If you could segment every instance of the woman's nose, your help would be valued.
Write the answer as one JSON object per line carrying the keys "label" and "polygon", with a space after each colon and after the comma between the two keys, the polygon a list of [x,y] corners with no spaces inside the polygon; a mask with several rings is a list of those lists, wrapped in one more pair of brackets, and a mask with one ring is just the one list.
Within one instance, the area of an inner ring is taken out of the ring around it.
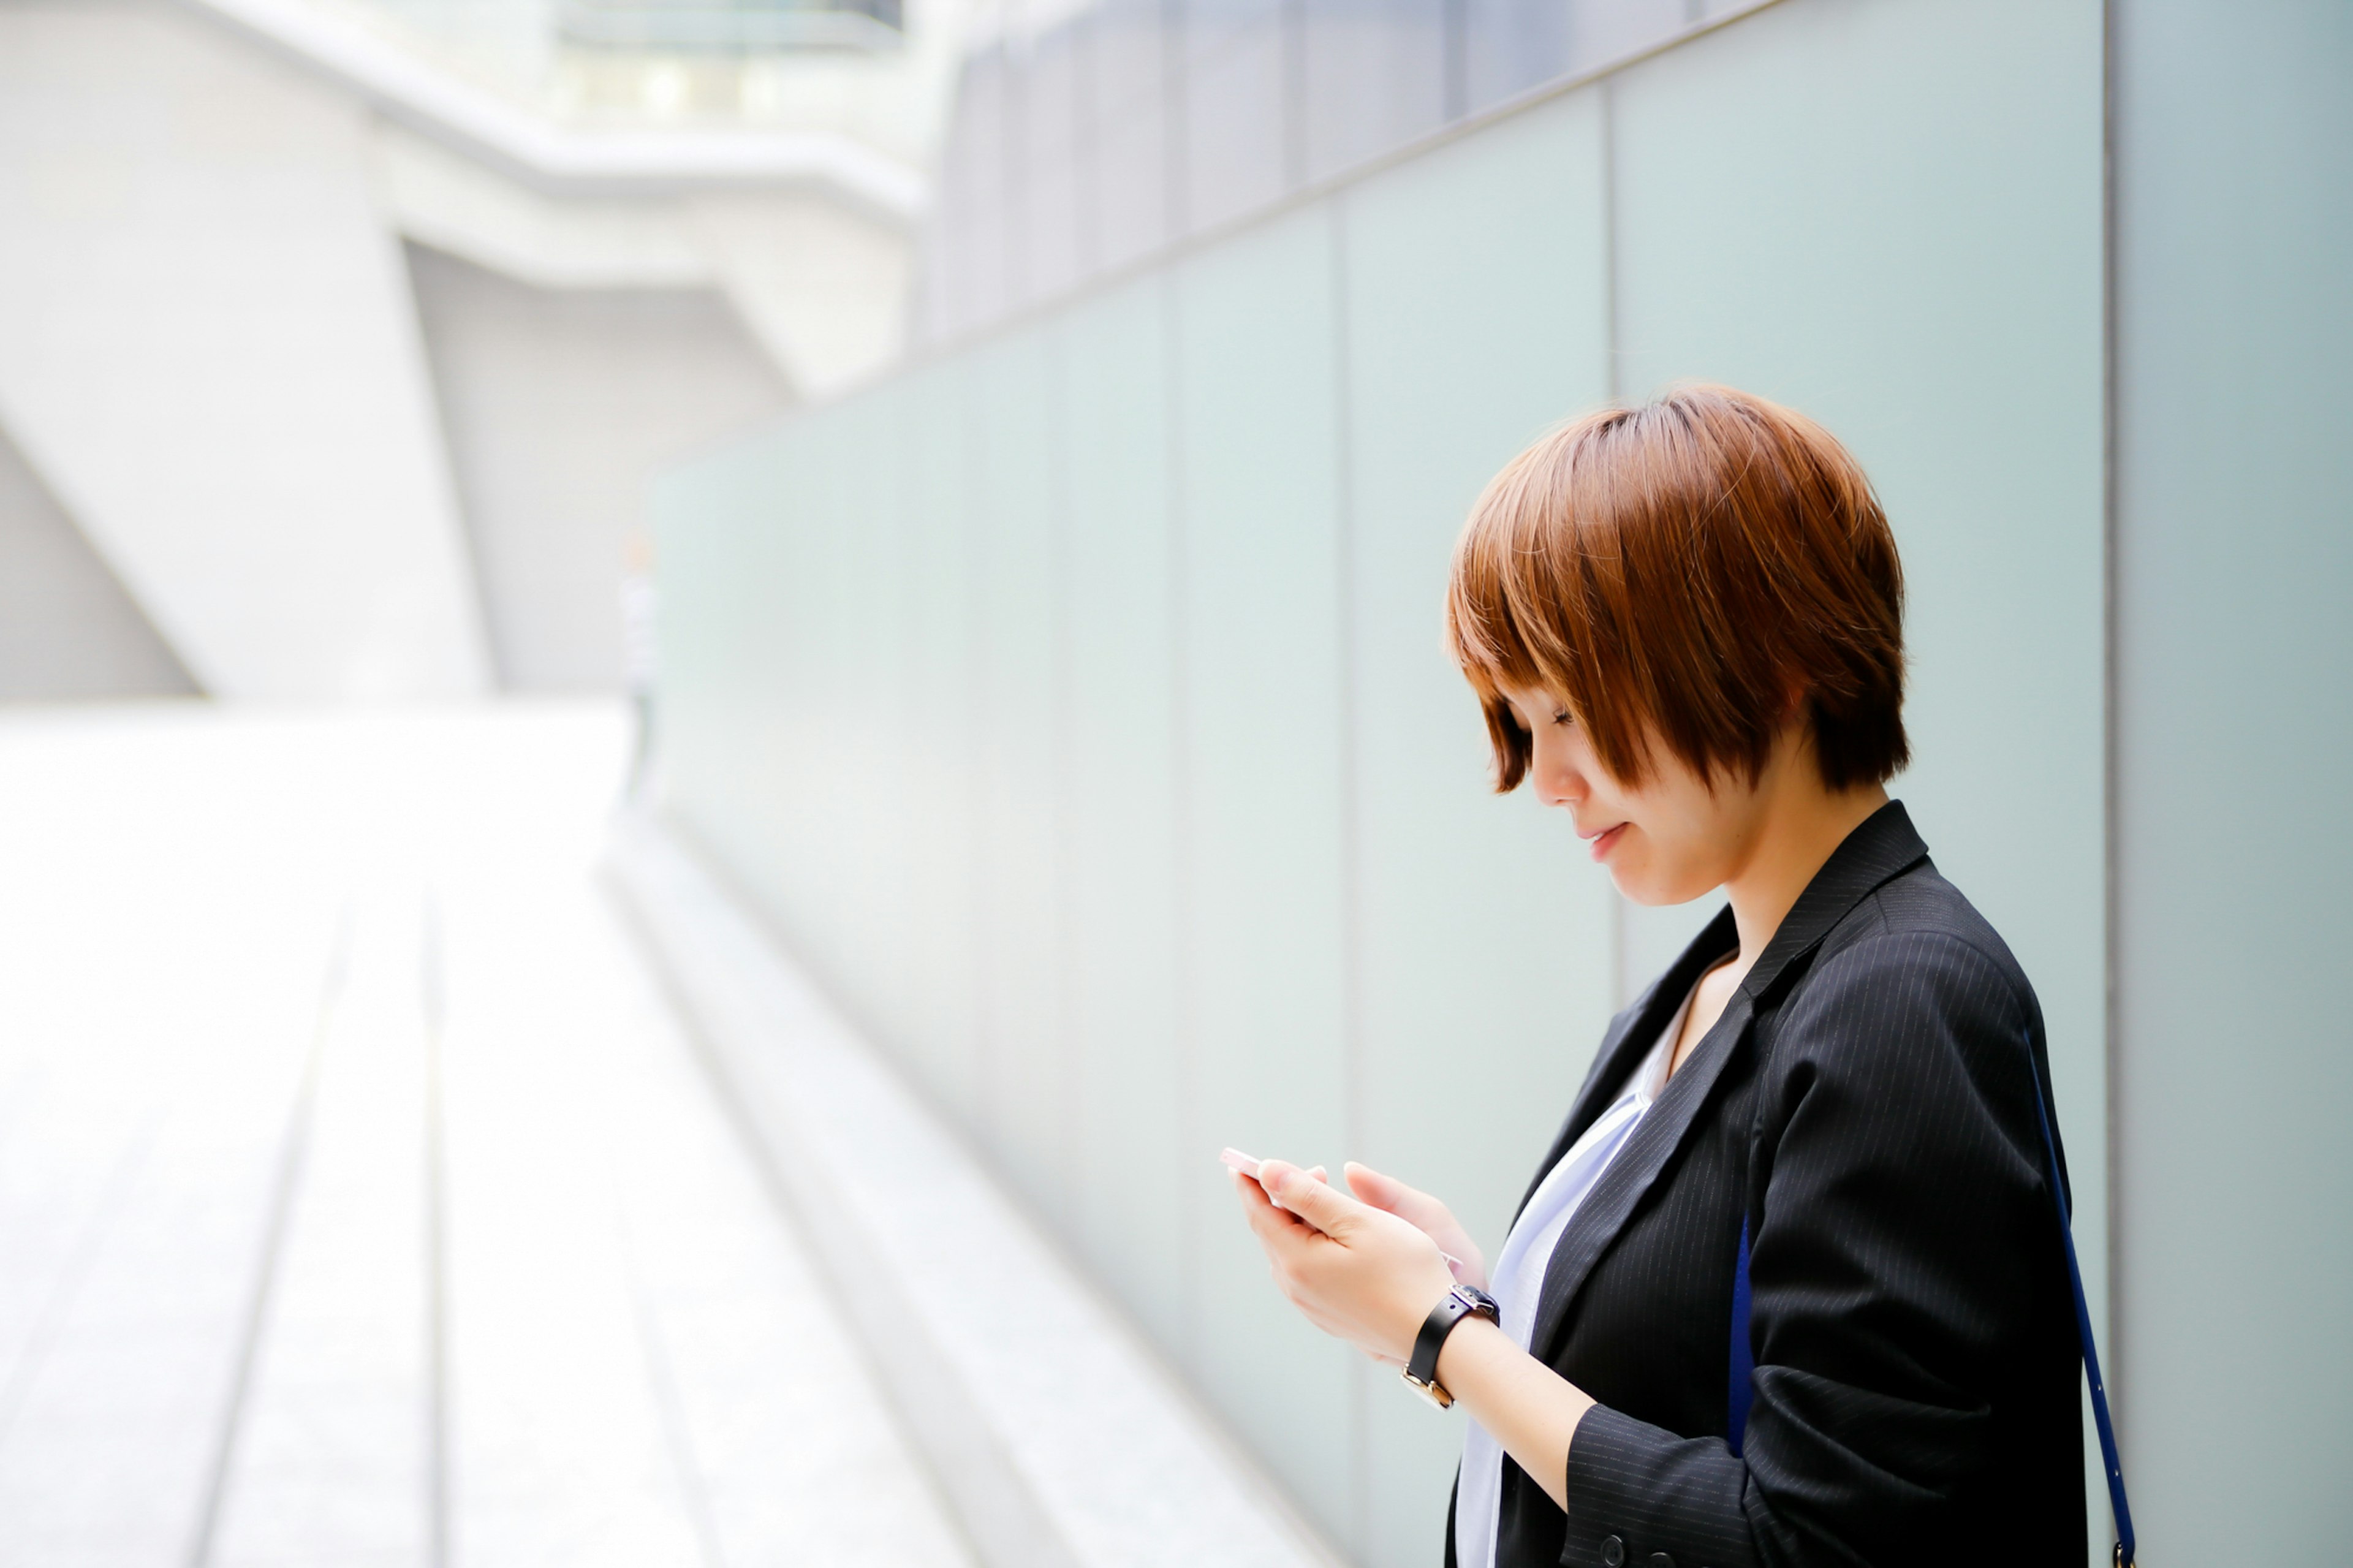
{"label": "woman's nose", "polygon": [[1581,786],[1582,782],[1573,769],[1563,767],[1539,769],[1536,784],[1543,805],[1555,807],[1570,807],[1583,799],[1585,792]]}

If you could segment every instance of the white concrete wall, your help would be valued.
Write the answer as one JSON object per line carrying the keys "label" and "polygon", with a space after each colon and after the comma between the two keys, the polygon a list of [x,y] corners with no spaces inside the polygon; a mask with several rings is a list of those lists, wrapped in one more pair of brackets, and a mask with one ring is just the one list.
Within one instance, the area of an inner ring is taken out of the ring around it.
{"label": "white concrete wall", "polygon": [[819,399],[876,374],[902,353],[913,260],[911,232],[842,193],[802,184],[662,193],[551,195],[391,121],[378,125],[375,147],[377,196],[389,222],[404,236],[522,281],[549,289],[716,289],[797,395]]}
{"label": "white concrete wall", "polygon": [[186,671],[6,437],[0,429],[0,702],[193,694],[196,690]]}
{"label": "white concrete wall", "polygon": [[550,289],[530,286],[423,247],[410,247],[410,268],[471,537],[498,677],[507,689],[535,690],[616,689],[623,678],[619,601],[625,534],[642,521],[645,487],[656,468],[735,434],[789,406],[786,385],[721,295],[711,289]]}
{"label": "white concrete wall", "polygon": [[910,235],[839,203],[812,195],[717,192],[694,196],[688,205],[690,228],[712,260],[715,276],[744,321],[803,396],[817,400],[839,393],[888,369],[902,353],[913,271],[913,248]]}
{"label": "white concrete wall", "polygon": [[226,698],[420,697],[476,691],[488,675],[476,600],[398,250],[368,195],[369,116],[355,99],[161,0],[21,0],[0,6],[0,418],[201,686]]}

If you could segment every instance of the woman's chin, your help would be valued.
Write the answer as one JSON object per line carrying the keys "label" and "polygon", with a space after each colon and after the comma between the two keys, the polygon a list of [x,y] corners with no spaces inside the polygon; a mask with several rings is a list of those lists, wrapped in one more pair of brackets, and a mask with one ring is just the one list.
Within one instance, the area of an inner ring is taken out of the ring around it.
{"label": "woman's chin", "polygon": [[1660,897],[1651,879],[1642,875],[1639,867],[1630,868],[1610,863],[1608,868],[1609,877],[1617,891],[1630,902],[1645,907],[1656,907],[1669,900]]}
{"label": "woman's chin", "polygon": [[1612,863],[1609,868],[1611,879],[1619,893],[1631,903],[1646,908],[1662,908],[1689,903],[1711,891],[1712,888],[1692,888],[1686,879],[1670,879],[1646,873],[1646,868],[1638,865],[1624,867]]}

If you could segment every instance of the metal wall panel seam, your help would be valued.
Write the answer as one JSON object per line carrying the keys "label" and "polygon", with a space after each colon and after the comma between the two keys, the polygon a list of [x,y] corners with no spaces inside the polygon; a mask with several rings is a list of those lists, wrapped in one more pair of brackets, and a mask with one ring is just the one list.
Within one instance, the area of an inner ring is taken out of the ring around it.
{"label": "metal wall panel seam", "polygon": [[2129,1382],[2122,1358],[2124,1193],[2119,1121],[2121,1068],[2118,793],[2120,746],[2118,718],[2118,422],[2116,167],[2116,7],[2113,0],[2102,0],[2102,551],[2103,893],[2105,916],[2103,959],[2104,1156],[2106,1185],[2106,1243],[2102,1264],[2106,1276],[2105,1350],[2108,1391],[2116,1426],[2122,1427]]}
{"label": "metal wall panel seam", "polygon": [[[1332,278],[1334,496],[1339,672],[1339,801],[1341,852],[1341,1044],[1343,1153],[1366,1147],[1364,968],[1364,837],[1358,771],[1361,761],[1360,698],[1361,664],[1357,637],[1356,522],[1354,484],[1346,194],[1332,197],[1325,231]],[[1351,1359],[1348,1389],[1351,1499],[1359,1551],[1369,1539],[1371,1472],[1367,1363]]]}
{"label": "metal wall panel seam", "polygon": [[989,862],[987,750],[979,738],[988,732],[987,504],[980,381],[968,365],[955,390],[963,407],[961,439],[965,490],[956,516],[965,541],[964,594],[966,600],[965,676],[967,692],[965,732],[970,739],[964,763],[970,837],[961,849],[967,865],[967,894],[964,914],[969,926],[972,986],[967,997],[968,1092],[976,1138],[1003,1167],[991,1092],[997,1053],[993,1037],[988,935],[993,922],[987,916]]}
{"label": "metal wall panel seam", "polygon": [[1283,165],[1282,185],[1286,194],[1307,184],[1307,51],[1304,0],[1281,0],[1279,16],[1282,104],[1282,139]]}
{"label": "metal wall panel seam", "polygon": [[[1052,331],[1043,337],[1050,537],[1048,583],[1052,691],[1050,696],[1050,776],[1055,795],[1052,822],[1053,1055],[1060,1064],[1054,1090],[1060,1102],[1051,1123],[1060,1146],[1054,1158],[1056,1169],[1075,1169],[1081,1144],[1075,1127],[1085,1105],[1086,1053],[1080,1049],[1075,1026],[1076,784],[1073,607],[1071,602],[1072,507],[1067,343],[1063,332]],[[1084,1215],[1074,1211],[1066,1217],[1072,1236],[1084,1239]]]}
{"label": "metal wall panel seam", "polygon": [[[1008,303],[1018,311],[1029,306],[1027,227],[1035,216],[1028,210],[1027,153],[1029,72],[1001,68],[998,74],[998,149],[1002,198],[1003,293]],[[1009,59],[1009,44],[1001,40],[997,47],[1001,59]]]}
{"label": "metal wall panel seam", "polygon": [[1091,277],[1101,265],[1102,246],[1101,161],[1098,156],[1097,132],[1102,90],[1099,44],[1101,12],[1092,12],[1079,19],[1072,28],[1073,78],[1071,107],[1074,258],[1079,278]]}
{"label": "metal wall panel seam", "polygon": [[[1193,1147],[1200,1102],[1197,998],[1198,967],[1192,933],[1196,914],[1193,881],[1193,800],[1187,691],[1190,635],[1187,585],[1188,502],[1184,467],[1182,300],[1175,268],[1160,275],[1165,417],[1169,651],[1168,658],[1173,865],[1172,875],[1176,1063],[1177,1143],[1180,1152]],[[1189,1373],[1199,1375],[1201,1215],[1192,1185],[1180,1185],[1179,1278],[1187,1284],[1179,1305],[1177,1358]]]}
{"label": "metal wall panel seam", "polygon": [[[1598,85],[1604,348],[1604,384],[1607,399],[1614,405],[1622,398],[1614,81],[1606,76]],[[1630,948],[1628,902],[1623,895],[1613,893],[1610,903],[1611,976],[1614,1009],[1625,1007],[1636,988],[1629,969]]]}
{"label": "metal wall panel seam", "polygon": [[1451,122],[1462,119],[1467,110],[1469,97],[1468,67],[1468,0],[1442,0],[1441,10],[1441,114],[1443,121]]}
{"label": "metal wall panel seam", "polygon": [[[1147,253],[1136,262],[1094,281],[1106,285],[1114,279],[1140,274],[1158,265],[1174,262],[1174,251],[1185,245],[1188,220],[1187,147],[1189,134],[1184,0],[1162,0],[1158,26],[1163,79],[1162,105],[1164,183],[1163,198],[1165,231],[1161,248]],[[1073,299],[1092,289],[1084,286],[1065,298]]]}

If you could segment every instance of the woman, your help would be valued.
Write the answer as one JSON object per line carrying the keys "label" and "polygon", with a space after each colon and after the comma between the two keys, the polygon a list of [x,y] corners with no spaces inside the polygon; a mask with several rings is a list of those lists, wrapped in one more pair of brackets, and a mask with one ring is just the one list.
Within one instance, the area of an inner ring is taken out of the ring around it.
{"label": "woman", "polygon": [[1490,1274],[1479,1251],[1441,1202],[1358,1164],[1346,1167],[1353,1197],[1278,1160],[1236,1185],[1282,1289],[1314,1324],[1392,1363],[1470,1411],[1447,1554],[1461,1568],[2084,1563],[2076,1336],[2041,1121],[2043,1029],[2034,993],[1999,935],[1936,870],[1886,780],[1905,763],[1900,566],[1888,524],[1859,466],[1824,430],[1792,412],[1727,388],[1696,387],[1571,423],[1521,453],[1487,488],[1457,547],[1445,611],[1450,647],[1483,707],[1503,791],[1528,780],[1542,804],[1564,809],[1623,895],[1641,904],[1683,903],[1720,887],[1729,906],[1612,1026]]}

